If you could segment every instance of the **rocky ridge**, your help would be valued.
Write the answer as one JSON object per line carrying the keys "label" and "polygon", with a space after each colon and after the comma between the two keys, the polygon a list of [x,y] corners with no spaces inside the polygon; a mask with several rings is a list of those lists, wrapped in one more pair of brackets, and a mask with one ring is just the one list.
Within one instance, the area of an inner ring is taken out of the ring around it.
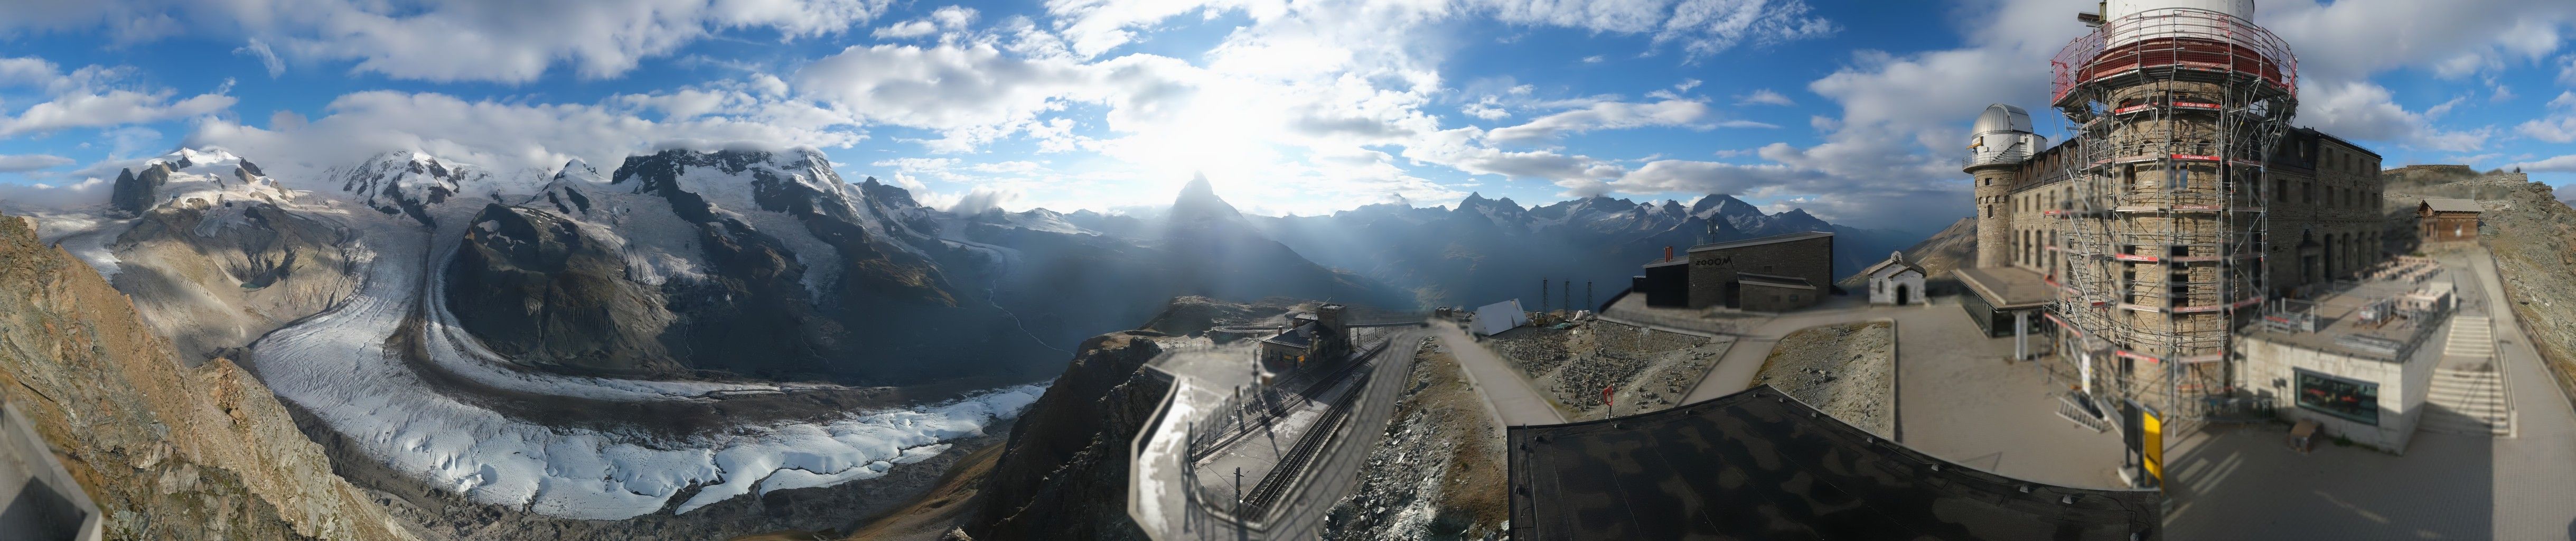
{"label": "rocky ridge", "polygon": [[30,225],[16,217],[0,216],[0,380],[0,395],[20,406],[107,515],[107,539],[410,539],[414,537],[360,491],[333,474],[320,448],[302,438],[283,406],[250,374],[221,357],[194,368],[180,364],[181,355],[139,318],[135,307],[96,273],[61,250],[40,245]]}

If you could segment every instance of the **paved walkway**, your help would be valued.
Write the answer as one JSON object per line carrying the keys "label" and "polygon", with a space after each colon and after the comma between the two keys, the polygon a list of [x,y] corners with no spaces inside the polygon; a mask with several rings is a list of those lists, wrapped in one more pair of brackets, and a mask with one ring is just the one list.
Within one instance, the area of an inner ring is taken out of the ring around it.
{"label": "paved walkway", "polygon": [[2462,315],[2492,317],[2497,358],[2514,401],[2519,435],[2508,438],[2418,431],[2402,456],[2326,443],[2307,456],[2290,451],[2283,444],[2285,429],[2274,424],[2186,432],[2168,448],[2173,470],[2168,490],[2173,503],[2167,515],[2168,539],[2470,539],[2565,540],[2576,534],[2576,416],[2504,303],[2491,256],[2480,248],[2437,257],[2461,287]]}
{"label": "paved walkway", "polygon": [[1764,320],[1742,317],[1712,321],[1709,325],[1738,330],[1738,340],[1683,401],[1690,404],[1746,390],[1781,337],[1798,330],[1825,325],[1877,320],[1896,321],[1897,341],[1896,439],[1907,446],[1945,459],[2015,478],[2064,486],[2095,488],[2125,488],[2114,472],[2122,453],[2117,434],[2092,431],[2056,416],[2057,394],[2067,388],[2036,363],[2057,361],[2011,362],[2012,338],[1989,338],[1952,298],[1939,298],[1929,305],[1871,306],[1862,297],[1831,297],[1824,306]]}
{"label": "paved walkway", "polygon": [[1443,321],[1432,324],[1432,331],[1447,347],[1494,416],[1497,427],[1556,424],[1568,422],[1562,413],[1539,393],[1527,378],[1492,351],[1468,336],[1453,323]]}

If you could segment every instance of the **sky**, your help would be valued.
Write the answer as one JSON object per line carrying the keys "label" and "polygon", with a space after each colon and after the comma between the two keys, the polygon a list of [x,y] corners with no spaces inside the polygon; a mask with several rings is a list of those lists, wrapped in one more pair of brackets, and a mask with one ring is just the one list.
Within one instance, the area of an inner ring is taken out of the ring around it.
{"label": "sky", "polygon": [[[1654,201],[1727,193],[1779,212],[1797,207],[1840,224],[1927,232],[1970,213],[1968,177],[1958,170],[1970,121],[1990,102],[2031,109],[2043,134],[2059,140],[2066,123],[2048,107],[2049,59],[2086,30],[2073,15],[2094,5],[2081,0],[1914,2],[1762,0],[1064,0],[959,4],[881,0],[206,0],[0,0],[0,198],[101,200],[118,170],[181,147],[224,147],[276,174],[314,178],[384,151],[413,150],[498,171],[549,170],[577,158],[607,170],[633,153],[747,144],[820,148],[848,181],[875,176],[940,207],[1122,211],[1162,206],[1197,174],[1247,213],[1313,215],[1388,201],[1447,206],[1473,192],[1532,204],[1595,194]],[[2519,167],[2576,199],[2576,1],[2558,0],[2260,0],[2255,19],[2294,48],[2301,74],[2296,122],[2358,142],[2385,156],[2384,164],[2465,163],[2483,169]]]}

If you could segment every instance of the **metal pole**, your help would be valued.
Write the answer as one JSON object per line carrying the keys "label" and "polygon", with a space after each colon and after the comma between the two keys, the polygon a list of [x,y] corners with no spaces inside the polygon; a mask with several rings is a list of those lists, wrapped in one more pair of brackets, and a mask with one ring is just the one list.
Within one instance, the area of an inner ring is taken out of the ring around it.
{"label": "metal pole", "polygon": [[1550,280],[1543,278],[1541,292],[1542,294],[1541,313],[1548,311],[1549,301],[1548,294],[1549,292]]}

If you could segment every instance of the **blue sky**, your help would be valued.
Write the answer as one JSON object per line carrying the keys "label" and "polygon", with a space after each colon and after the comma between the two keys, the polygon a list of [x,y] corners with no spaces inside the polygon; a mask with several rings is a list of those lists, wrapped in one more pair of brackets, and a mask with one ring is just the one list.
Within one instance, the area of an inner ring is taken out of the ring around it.
{"label": "blue sky", "polygon": [[[1955,165],[1969,120],[1989,102],[2033,109],[2044,133],[2062,125],[2044,106],[2049,56],[2085,29],[2072,20],[2083,0],[1929,2],[1400,0],[965,3],[847,0],[443,1],[250,0],[205,4],[104,1],[0,7],[0,186],[0,198],[104,198],[94,179],[183,145],[227,147],[278,174],[312,176],[386,150],[415,150],[500,171],[553,168],[575,157],[608,168],[626,155],[672,145],[809,145],[822,149],[850,180],[875,175],[942,206],[1113,210],[1164,204],[1192,174],[1205,174],[1228,199],[1252,212],[1312,214],[1395,200],[1447,205],[1472,192],[1536,203],[1592,193],[1652,200],[1725,192],[1780,210],[1798,206],[1841,224],[1923,230],[1968,214],[1967,184]],[[2298,120],[2377,149],[2389,164],[2450,163],[2522,168],[2576,196],[2576,2],[2548,0],[2442,2],[2268,0],[2255,17],[2297,51],[2303,76]]]}

